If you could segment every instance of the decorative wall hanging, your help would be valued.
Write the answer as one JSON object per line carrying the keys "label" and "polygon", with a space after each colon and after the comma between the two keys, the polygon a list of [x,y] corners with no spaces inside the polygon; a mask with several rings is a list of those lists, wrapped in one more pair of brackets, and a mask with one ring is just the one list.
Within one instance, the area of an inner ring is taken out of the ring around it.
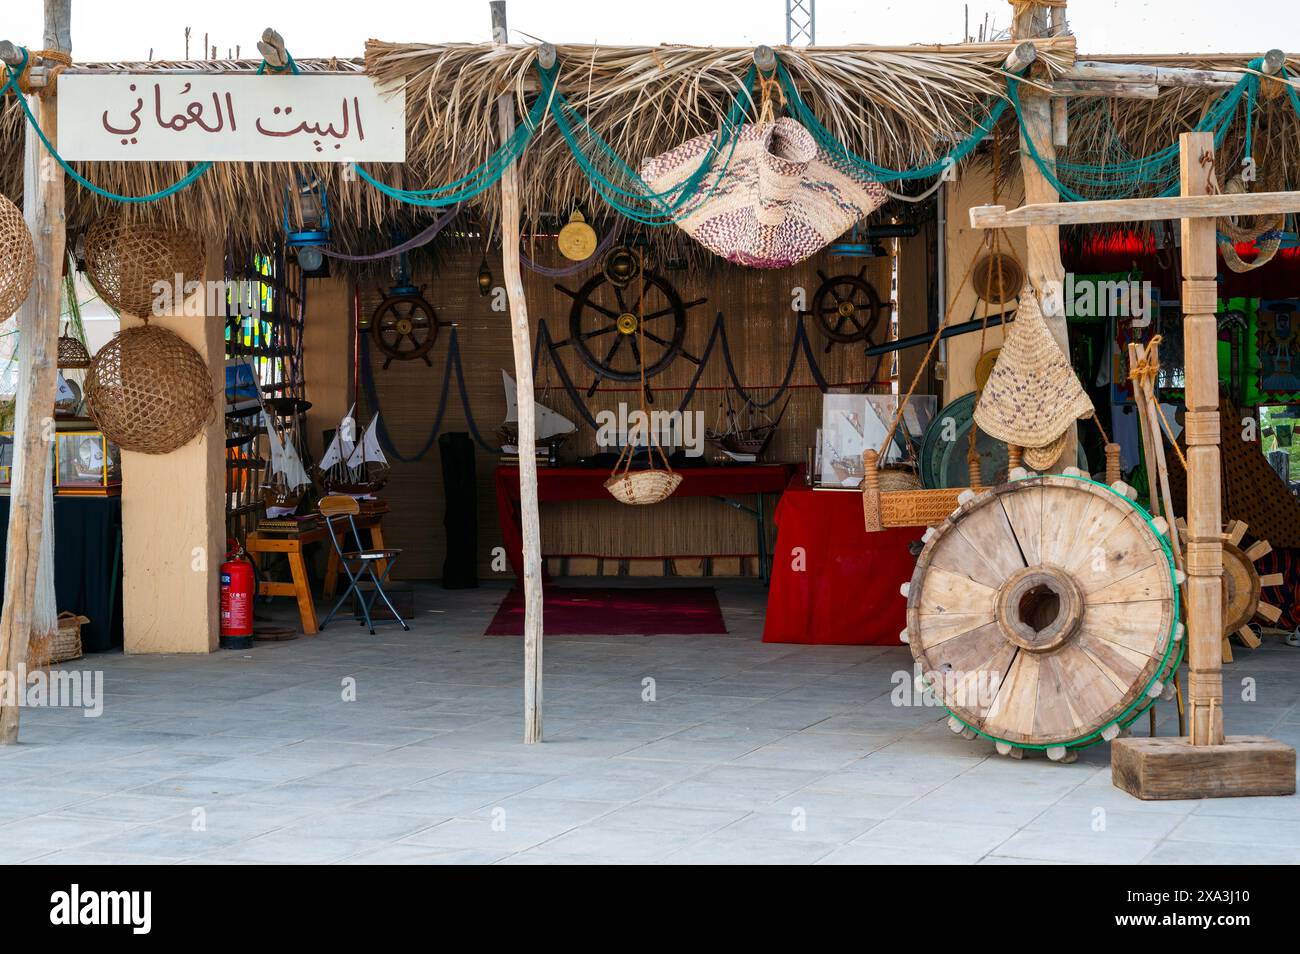
{"label": "decorative wall hanging", "polygon": [[[111,306],[121,312],[143,318],[151,316],[158,294],[153,285],[161,281],[172,287],[179,273],[183,291],[185,283],[202,280],[205,272],[204,246],[201,236],[188,230],[168,227],[145,221],[132,221],[119,211],[99,217],[92,225],[85,237],[85,260],[87,275],[98,294]],[[177,301],[172,304],[178,309],[181,303]]]}
{"label": "decorative wall hanging", "polygon": [[982,256],[975,264],[971,280],[976,294],[980,300],[999,307],[1015,300],[1024,283],[1024,277],[1020,264],[1013,254],[995,251]]}
{"label": "decorative wall hanging", "polygon": [[1295,313],[1300,306],[1300,302],[1293,300],[1265,300],[1260,302],[1257,314],[1257,344],[1259,363],[1259,389],[1262,393],[1287,395],[1300,390],[1300,324]]}
{"label": "decorative wall hanging", "polygon": [[584,261],[590,257],[598,246],[598,240],[595,230],[586,221],[581,212],[574,210],[569,220],[559,231],[557,245],[562,255],[572,261]]}
{"label": "decorative wall hanging", "polygon": [[[711,172],[698,192],[703,196],[677,223],[710,251],[734,263],[759,268],[784,268],[807,259],[880,206],[888,196],[883,186],[854,171],[848,163],[819,150],[813,135],[794,119],[782,118],[772,122],[744,126],[739,133],[726,174]],[[686,181],[715,146],[716,135],[706,133],[644,163],[640,174],[653,191],[662,193]]]}
{"label": "decorative wall hanging", "polygon": [[[1248,228],[1241,225],[1237,217],[1221,217],[1217,220],[1218,246],[1225,263],[1230,270],[1237,273],[1244,273],[1263,266],[1272,260],[1281,245],[1285,220],[1285,214],[1277,214]],[[1230,179],[1224,188],[1224,194],[1242,194],[1248,191],[1242,177],[1238,175]],[[1249,263],[1244,262],[1236,252],[1236,243],[1254,244],[1257,250],[1255,258]],[[1264,191],[1279,191],[1275,182],[1264,187]]]}
{"label": "decorative wall hanging", "polygon": [[876,343],[872,336],[887,309],[873,285],[865,279],[866,269],[865,265],[855,274],[844,274],[828,277],[821,269],[816,270],[821,282],[814,295],[812,312],[822,333],[830,341],[824,351],[829,352],[834,344],[846,344],[862,341]]}
{"label": "decorative wall hanging", "polygon": [[441,324],[432,307],[424,298],[419,289],[398,286],[390,290],[390,294],[378,305],[370,321],[370,330],[376,344],[386,357],[382,366],[386,371],[393,361],[423,359],[428,366],[433,366],[428,354],[435,344]]}
{"label": "decorative wall hanging", "polygon": [[950,728],[970,738],[990,737],[1005,755],[1014,747],[1044,750],[1054,761],[1068,758],[1068,750],[1115,737],[1161,696],[1182,655],[1174,565],[1163,519],[1152,519],[1122,492],[1079,477],[1047,475],[1018,480],[971,497],[930,534],[907,586],[907,640],[925,681],[951,713]]}
{"label": "decorative wall hanging", "polygon": [[183,446],[196,436],[213,416],[215,385],[206,363],[196,350],[173,332],[147,324],[123,329],[94,356],[85,378],[84,391],[89,413],[107,438],[125,450],[151,454],[164,454]]}
{"label": "decorative wall hanging", "polygon": [[28,295],[35,273],[36,258],[33,240],[22,213],[8,198],[0,194],[0,320],[6,319],[16,311]]}
{"label": "decorative wall hanging", "polygon": [[645,270],[632,258],[631,278],[637,279],[637,289],[629,291],[628,283],[618,284],[611,278],[609,272],[621,278],[628,271],[616,259],[575,292],[557,283],[555,288],[573,300],[569,318],[569,337],[551,345],[552,349],[572,347],[582,362],[596,374],[586,395],[594,394],[602,378],[623,382],[647,380],[662,372],[679,356],[699,366],[701,359],[683,350],[688,310],[708,301],[704,297],[683,302],[673,285],[661,275]]}
{"label": "decorative wall hanging", "polygon": [[1026,448],[1042,448],[1055,443],[1076,419],[1090,415],[1093,408],[1070,364],[1049,330],[1042,315],[1032,286],[1026,284],[1020,294],[1017,316],[1005,338],[998,359],[975,408],[974,419],[980,429],[1005,442]]}

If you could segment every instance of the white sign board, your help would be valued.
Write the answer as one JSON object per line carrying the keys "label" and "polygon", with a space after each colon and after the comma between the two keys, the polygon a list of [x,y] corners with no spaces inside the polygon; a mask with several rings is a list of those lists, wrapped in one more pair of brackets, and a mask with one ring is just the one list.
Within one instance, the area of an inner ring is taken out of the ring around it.
{"label": "white sign board", "polygon": [[73,74],[59,77],[58,150],[65,159],[89,161],[128,161],[405,162],[405,101],[402,87],[383,91],[365,75]]}

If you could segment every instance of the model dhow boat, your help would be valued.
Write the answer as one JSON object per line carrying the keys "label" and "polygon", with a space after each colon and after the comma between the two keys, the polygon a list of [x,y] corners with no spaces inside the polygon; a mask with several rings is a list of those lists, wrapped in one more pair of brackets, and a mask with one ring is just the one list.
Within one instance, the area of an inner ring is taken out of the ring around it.
{"label": "model dhow boat", "polygon": [[316,481],[325,493],[350,495],[356,497],[370,497],[383,488],[390,473],[390,468],[377,438],[378,412],[371,420],[358,442],[352,440],[356,428],[353,405],[340,423],[315,472]]}

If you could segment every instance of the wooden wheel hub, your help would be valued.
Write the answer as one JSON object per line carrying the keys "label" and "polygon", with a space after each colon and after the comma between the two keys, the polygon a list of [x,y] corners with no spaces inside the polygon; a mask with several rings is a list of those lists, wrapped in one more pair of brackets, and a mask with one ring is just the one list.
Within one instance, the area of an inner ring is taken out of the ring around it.
{"label": "wooden wheel hub", "polygon": [[1175,587],[1169,550],[1144,513],[1121,494],[1091,481],[1048,475],[1002,484],[961,504],[929,537],[907,591],[908,642],[923,677],[960,724],[1012,746],[1054,747],[1087,744],[1106,728],[1130,724],[1150,703],[1154,686],[1168,678],[1178,656],[1173,644]]}
{"label": "wooden wheel hub", "polygon": [[1082,590],[1072,576],[1059,567],[1041,565],[1026,568],[1010,576],[998,592],[996,607],[997,620],[1008,640],[1023,649],[1035,653],[1044,653],[1057,649],[1075,633],[1083,616],[1084,603]]}

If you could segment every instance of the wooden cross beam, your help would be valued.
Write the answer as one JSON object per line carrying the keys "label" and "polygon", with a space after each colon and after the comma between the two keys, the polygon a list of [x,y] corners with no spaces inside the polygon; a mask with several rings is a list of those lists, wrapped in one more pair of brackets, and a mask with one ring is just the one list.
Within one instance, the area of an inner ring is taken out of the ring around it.
{"label": "wooden cross beam", "polygon": [[1143,799],[1292,794],[1295,790],[1295,749],[1262,736],[1224,736],[1221,652],[1223,590],[1220,429],[1217,354],[1217,300],[1216,217],[1300,211],[1300,192],[1216,195],[1213,133],[1195,132],[1180,136],[1180,196],[1167,198],[1031,204],[1011,211],[993,205],[970,209],[971,225],[986,228],[1022,226],[1030,229],[1076,224],[1181,218],[1183,285],[1188,509],[1186,562],[1189,737],[1176,738],[1121,738],[1112,742],[1112,777],[1114,784]]}
{"label": "wooden cross beam", "polygon": [[1300,212],[1300,192],[1259,192],[1234,194],[1184,195],[1170,197],[1029,204],[1011,210],[999,205],[976,206],[969,210],[971,225],[976,228],[1000,228],[1053,225],[1065,225],[1262,215]]}

